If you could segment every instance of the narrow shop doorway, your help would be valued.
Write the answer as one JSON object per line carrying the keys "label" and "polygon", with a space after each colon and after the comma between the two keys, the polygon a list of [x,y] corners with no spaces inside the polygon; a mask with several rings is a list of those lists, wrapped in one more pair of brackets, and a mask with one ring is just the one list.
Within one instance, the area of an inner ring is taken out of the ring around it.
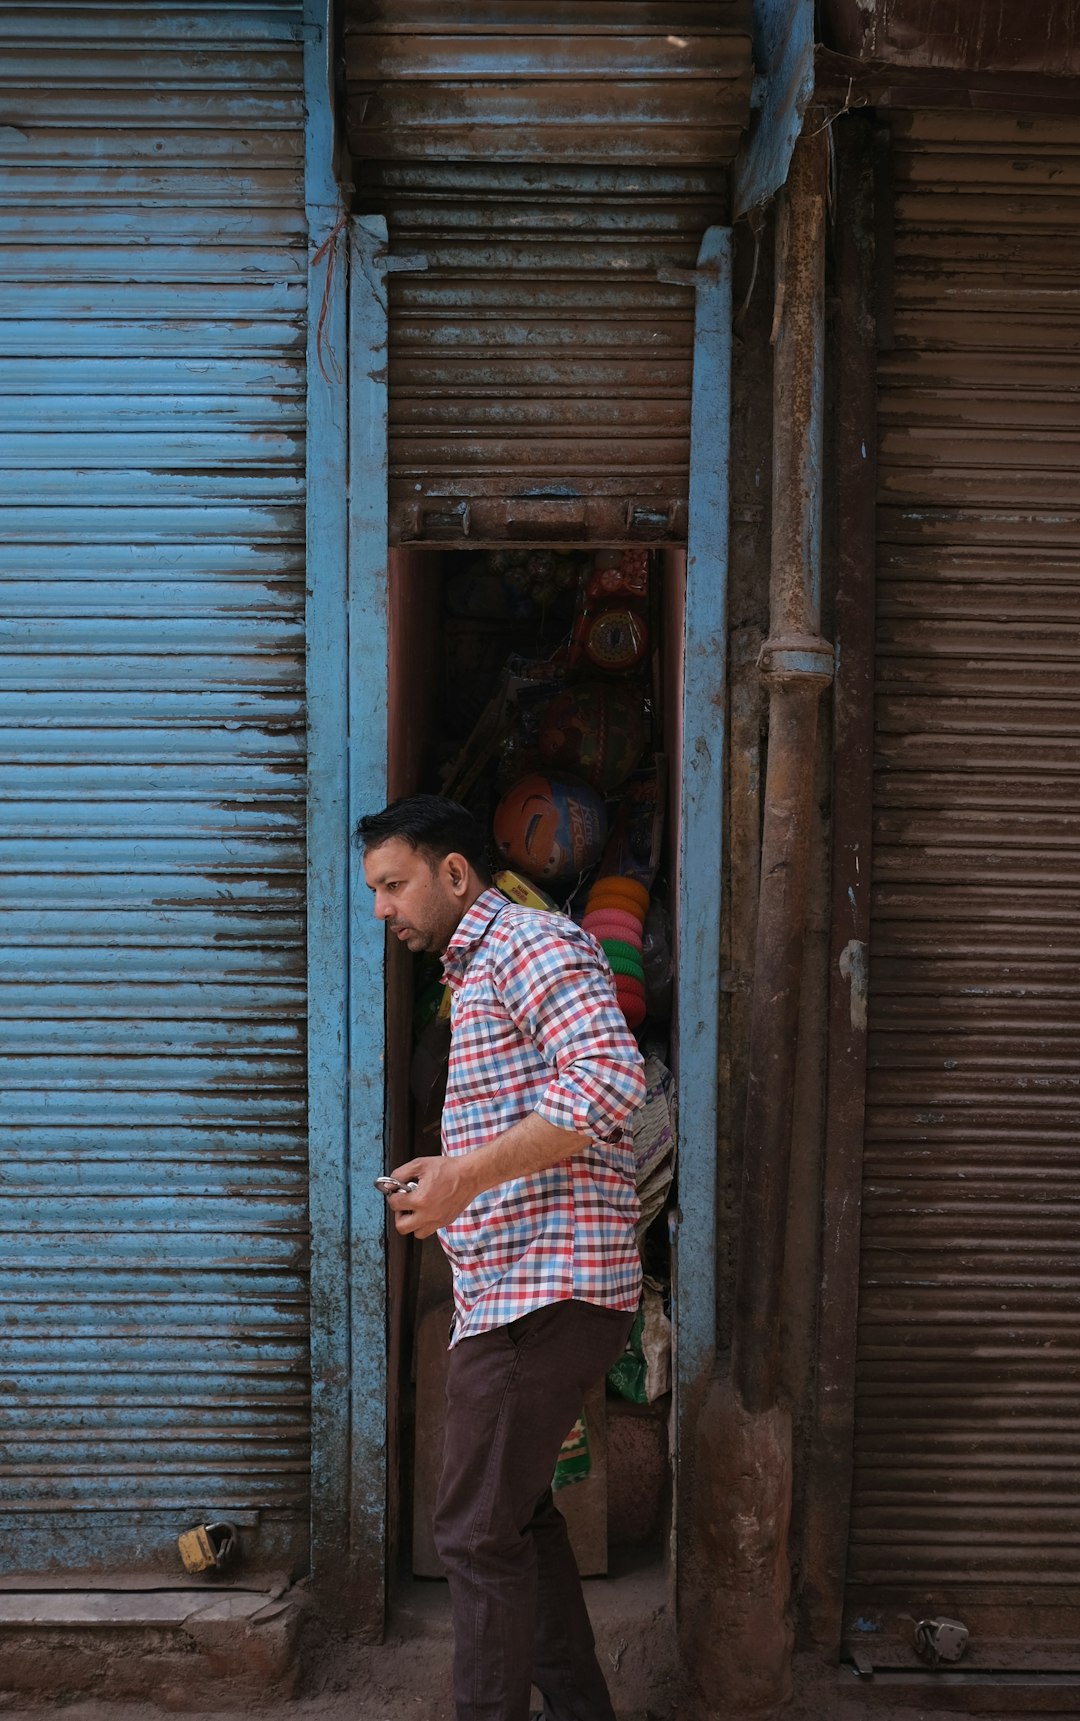
{"label": "narrow shop doorway", "polygon": [[[674,1011],[679,1020],[681,1165],[694,1194],[680,1216],[676,1360],[675,1424],[709,1371],[715,1338],[716,1112],[730,347],[729,170],[749,115],[753,75],[750,5],[666,8],[628,19],[605,3],[575,12],[545,0],[520,17],[468,4],[454,15],[393,0],[362,6],[340,6],[342,148],[355,223],[349,330],[349,807],[387,787],[387,704],[382,700],[388,553],[424,558],[453,549],[651,547],[655,555],[686,555],[686,606],[673,656],[683,678],[668,846],[676,905]],[[384,957],[361,919],[368,906],[350,890],[349,979],[351,1292],[352,1354],[365,1360],[364,1396],[353,1371],[352,1438],[367,1459],[356,1532],[366,1542],[387,1529],[373,1485],[384,1443],[392,1466],[400,1450],[394,1410],[370,1396],[383,1356],[382,1304],[356,1280],[356,1257],[373,1266],[385,1217],[368,1205],[384,1027],[371,976]],[[399,1076],[389,1091],[390,1129],[401,1123]]]}
{"label": "narrow shop doorway", "polygon": [[[652,622],[642,677],[663,689],[660,705],[650,695],[646,746],[660,724],[666,759],[667,882],[672,956],[672,1070],[678,1095],[678,1166],[691,1198],[672,1210],[672,1457],[677,1501],[677,1467],[698,1385],[711,1370],[715,1335],[716,1235],[716,1113],[718,1070],[730,383],[730,232],[712,227],[702,239],[695,269],[683,273],[695,304],[684,544],[670,538],[648,549],[645,618]],[[398,266],[380,217],[357,217],[351,225],[348,365],[349,481],[348,584],[345,637],[348,668],[350,829],[361,812],[421,781],[430,753],[429,730],[443,730],[436,691],[446,671],[447,622],[468,625],[469,616],[451,617],[449,594],[481,554],[551,551],[573,563],[565,594],[550,593],[546,614],[556,633],[525,642],[534,659],[574,629],[579,598],[596,572],[598,551],[618,563],[627,547],[640,555],[641,543],[536,540],[552,523],[547,511],[525,503],[531,529],[509,542],[480,536],[461,565],[444,545],[419,542],[390,549],[387,418],[388,277]],[[354,1448],[366,1455],[362,1471],[352,1470],[356,1544],[367,1570],[399,1573],[404,1548],[405,1459],[411,1466],[413,1436],[399,1382],[413,1366],[413,1336],[420,1271],[386,1232],[384,1204],[371,1187],[373,1175],[412,1152],[411,1042],[414,983],[396,966],[404,952],[386,949],[361,879],[350,883],[349,1025],[352,1355],[351,1392]],[[542,577],[546,570],[489,563],[478,575]],[[630,537],[652,514],[628,505],[624,529]],[[376,981],[385,971],[386,1007]],[[673,1541],[677,1563],[679,1534],[676,1510]],[[454,515],[460,551],[462,511]]]}
{"label": "narrow shop doorway", "polygon": [[[598,878],[617,877],[639,906],[601,930],[624,1010],[645,1055],[650,1097],[635,1134],[642,1216],[639,1232],[646,1283],[640,1323],[623,1360],[587,1404],[583,1428],[576,1429],[555,1478],[583,1573],[589,1576],[662,1561],[671,1525],[671,1213],[674,1196],[677,1115],[673,1014],[681,676],[679,658],[685,577],[684,553],[631,546],[575,547],[516,543],[468,550],[417,549],[392,553],[389,572],[388,793],[445,792],[469,806],[487,833],[499,888],[543,912],[557,909],[583,919]],[[398,1413],[391,1468],[397,1470],[400,1571],[423,1579],[440,1576],[429,1521],[440,1455],[450,1274],[436,1239],[404,1245],[395,1236],[390,1242],[390,1394]],[[439,963],[388,950],[388,1165],[439,1149],[439,1121],[450,1035]]]}

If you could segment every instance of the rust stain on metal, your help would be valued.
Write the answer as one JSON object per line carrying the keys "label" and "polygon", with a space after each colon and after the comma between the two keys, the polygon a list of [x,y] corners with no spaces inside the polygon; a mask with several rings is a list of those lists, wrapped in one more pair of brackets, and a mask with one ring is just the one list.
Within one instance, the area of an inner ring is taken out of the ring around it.
{"label": "rust stain on metal", "polygon": [[379,0],[374,6],[353,0],[344,7],[344,37],[350,142],[355,160],[502,160],[629,164],[731,161],[749,112],[751,8],[748,0],[717,7],[686,2],[621,6],[563,0],[508,7],[472,0],[447,19],[445,6],[409,0]]}
{"label": "rust stain on metal", "polygon": [[733,1374],[746,1409],[763,1412],[774,1403],[779,1371],[778,1318],[785,1246],[794,1081],[807,894],[818,706],[831,655],[817,635],[820,622],[820,501],[823,359],[825,142],[821,134],[797,144],[787,191],[788,212],[782,237],[784,295],[774,348],[774,443],[770,633],[760,658],[769,681],[769,736],[752,1000],[733,1345]]}
{"label": "rust stain on metal", "polygon": [[1047,74],[1059,77],[1075,77],[1080,70],[1080,18],[1073,0],[1032,0],[1026,5],[1004,3],[1000,0],[824,0],[825,34],[830,46],[844,53],[906,67]]}

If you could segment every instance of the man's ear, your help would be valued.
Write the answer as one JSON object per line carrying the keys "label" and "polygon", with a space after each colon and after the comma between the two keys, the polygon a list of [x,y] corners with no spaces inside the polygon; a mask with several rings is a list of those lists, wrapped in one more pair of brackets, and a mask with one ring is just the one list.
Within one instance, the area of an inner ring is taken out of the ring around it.
{"label": "man's ear", "polygon": [[452,852],[444,858],[443,867],[448,884],[455,895],[462,896],[468,891],[470,866],[468,860],[460,853]]}

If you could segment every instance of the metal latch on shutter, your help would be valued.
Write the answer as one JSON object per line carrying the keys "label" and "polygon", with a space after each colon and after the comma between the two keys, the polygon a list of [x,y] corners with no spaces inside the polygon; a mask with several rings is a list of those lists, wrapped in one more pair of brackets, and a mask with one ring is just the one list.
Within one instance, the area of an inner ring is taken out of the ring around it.
{"label": "metal latch on shutter", "polygon": [[652,504],[633,501],[628,502],[626,510],[626,530],[631,537],[640,539],[661,538],[673,533],[682,504],[681,499],[673,498],[662,504]]}
{"label": "metal latch on shutter", "polygon": [[401,512],[401,536],[404,541],[420,538],[447,540],[468,538],[471,527],[471,507],[467,500],[452,501],[447,499],[443,505],[425,506],[419,501],[405,503]]}

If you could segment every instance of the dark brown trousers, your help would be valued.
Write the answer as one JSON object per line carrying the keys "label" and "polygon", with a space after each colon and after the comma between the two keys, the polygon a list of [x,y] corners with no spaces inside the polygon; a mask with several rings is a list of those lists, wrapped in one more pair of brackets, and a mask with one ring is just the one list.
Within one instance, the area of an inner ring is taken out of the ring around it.
{"label": "dark brown trousers", "polygon": [[444,1460],[434,1519],[435,1541],[449,1580],[455,1638],[454,1684],[457,1721],[527,1721],[532,1683],[544,1696],[546,1721],[615,1721],[609,1694],[595,1654],[594,1639],[564,1521],[553,1502],[550,1484],[560,1447],[581,1410],[584,1393],[622,1353],[634,1316],[583,1302],[563,1301],[535,1310],[505,1327],[464,1339],[450,1352]]}

